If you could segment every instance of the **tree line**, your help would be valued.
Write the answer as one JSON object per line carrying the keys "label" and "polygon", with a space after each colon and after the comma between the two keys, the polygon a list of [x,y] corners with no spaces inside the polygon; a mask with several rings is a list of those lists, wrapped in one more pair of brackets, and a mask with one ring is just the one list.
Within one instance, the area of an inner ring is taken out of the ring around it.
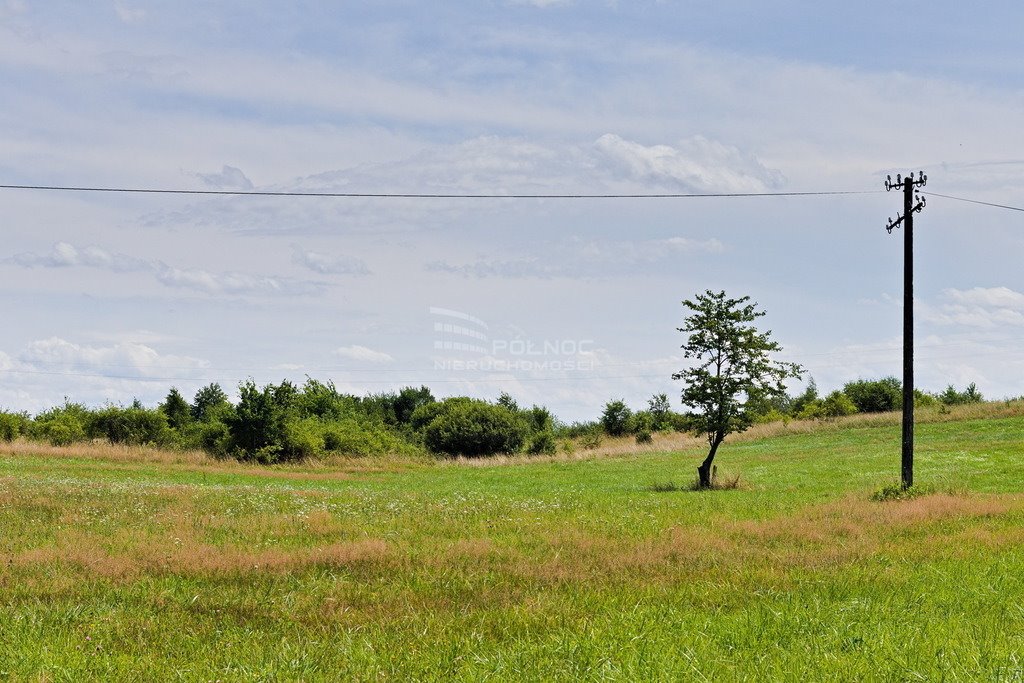
{"label": "tree line", "polygon": [[[156,407],[147,407],[137,400],[131,404],[91,407],[69,401],[34,415],[0,410],[0,440],[28,439],[60,446],[99,440],[113,444],[148,445],[172,449],[203,450],[216,457],[263,463],[287,462],[335,454],[355,456],[423,453],[445,456],[483,457],[501,453],[548,454],[600,446],[604,438],[633,437],[637,443],[650,443],[655,433],[698,431],[695,414],[674,411],[667,393],[654,395],[641,407],[632,408],[622,399],[607,400],[598,419],[565,424],[544,406],[521,407],[506,393],[491,401],[461,396],[438,399],[424,386],[362,396],[341,392],[331,383],[309,378],[302,386],[288,381],[260,386],[249,380],[239,384],[237,401],[232,402],[219,384],[204,386],[189,401],[174,387]],[[749,420],[754,423],[788,420],[825,419],[861,412],[899,411],[903,397],[899,380],[889,377],[847,383],[842,389],[820,396],[813,378],[799,395],[781,394],[748,402]],[[960,391],[951,386],[938,393],[917,392],[917,404],[947,406],[984,400],[973,383]]]}

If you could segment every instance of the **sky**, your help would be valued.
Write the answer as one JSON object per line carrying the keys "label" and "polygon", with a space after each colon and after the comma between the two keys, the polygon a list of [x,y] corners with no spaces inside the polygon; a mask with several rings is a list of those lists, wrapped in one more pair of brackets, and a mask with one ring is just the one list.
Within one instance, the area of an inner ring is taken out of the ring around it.
{"label": "sky", "polygon": [[[359,395],[427,384],[437,396],[511,394],[521,405],[546,405],[565,421],[593,419],[610,398],[641,408],[653,394],[667,393],[678,409],[684,300],[706,290],[751,297],[766,314],[759,322],[826,392],[853,380],[902,375],[903,238],[884,227],[902,208],[902,197],[884,190],[885,175],[924,170],[930,192],[1024,208],[1024,43],[1024,5],[1014,2],[905,4],[869,2],[482,0],[429,3],[381,0],[372,3],[0,0],[0,184],[289,192],[481,194],[667,194],[849,191],[863,194],[786,197],[630,199],[437,199],[216,196],[0,190],[0,408],[36,412],[64,401],[157,404],[173,384],[188,396],[205,384],[320,379]],[[990,399],[1024,395],[1024,213],[927,195],[927,207],[915,217],[916,384],[925,391],[974,383]]]}

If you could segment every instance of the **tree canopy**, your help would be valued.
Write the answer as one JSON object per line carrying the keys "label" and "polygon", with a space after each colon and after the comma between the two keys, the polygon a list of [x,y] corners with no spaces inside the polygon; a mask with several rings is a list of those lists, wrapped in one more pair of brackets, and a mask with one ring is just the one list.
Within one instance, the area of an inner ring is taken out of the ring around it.
{"label": "tree canopy", "polygon": [[706,436],[710,449],[708,455],[698,469],[700,487],[711,487],[712,464],[718,448],[728,434],[743,431],[753,424],[754,417],[749,407],[770,397],[785,395],[785,379],[800,377],[803,371],[798,364],[774,360],[770,355],[783,350],[771,337],[771,331],[760,332],[753,323],[765,314],[748,297],[728,298],[724,291],[716,293],[709,290],[682,303],[690,312],[679,331],[687,335],[687,341],[682,346],[684,357],[691,360],[692,366],[673,374],[673,378],[685,382],[681,395],[683,405],[689,408],[690,431]]}

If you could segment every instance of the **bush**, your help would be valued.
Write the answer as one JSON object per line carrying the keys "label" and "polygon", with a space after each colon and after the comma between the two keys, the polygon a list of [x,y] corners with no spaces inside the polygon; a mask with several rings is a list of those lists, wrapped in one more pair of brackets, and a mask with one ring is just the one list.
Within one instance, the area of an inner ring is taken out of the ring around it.
{"label": "bush", "polygon": [[361,423],[352,418],[323,424],[323,441],[325,450],[339,454],[359,456],[395,454],[412,451],[411,446],[396,436],[383,425],[377,425],[370,423]]}
{"label": "bush", "polygon": [[168,438],[168,418],[161,410],[152,410],[136,406],[125,408],[111,405],[93,413],[88,424],[88,434],[94,438],[105,438],[112,444],[138,445],[149,444],[164,444]]}
{"label": "bush", "polygon": [[40,413],[28,426],[28,432],[31,437],[44,440],[55,446],[66,446],[87,439],[87,428],[91,415],[87,408],[81,404],[73,403],[65,399],[64,405]]}
{"label": "bush", "polygon": [[432,404],[426,408],[437,406],[436,415],[423,429],[424,444],[432,453],[475,457],[517,452],[522,446],[527,432],[525,423],[506,407],[472,399],[449,399],[437,404]]}
{"label": "bush", "polygon": [[556,453],[557,449],[557,444],[553,432],[549,430],[545,430],[534,433],[530,438],[526,450],[530,455],[552,455]]}
{"label": "bush", "polygon": [[52,446],[68,446],[74,443],[86,440],[86,432],[83,423],[69,414],[62,414],[42,423],[40,433]]}
{"label": "bush", "polygon": [[196,428],[198,444],[202,449],[216,457],[227,457],[231,452],[232,444],[230,430],[224,422],[218,421],[201,422]]}
{"label": "bush", "polygon": [[957,391],[953,385],[949,385],[944,391],[939,394],[937,398],[943,404],[947,406],[954,405],[961,405],[981,402],[984,398],[977,390],[975,383],[970,383],[963,392]]}
{"label": "bush", "polygon": [[192,421],[192,413],[190,404],[182,396],[176,387],[172,387],[164,401],[158,408],[166,417],[168,425],[172,428],[177,430],[181,430],[188,426]]}
{"label": "bush", "polygon": [[653,442],[653,438],[652,433],[648,430],[640,430],[635,433],[635,440],[638,445],[649,444]]}
{"label": "bush", "polygon": [[840,391],[833,391],[822,400],[820,405],[822,416],[827,418],[831,418],[850,415],[857,412],[857,407],[849,397],[844,393]]}
{"label": "bush", "polygon": [[197,421],[208,421],[212,415],[224,409],[231,407],[227,396],[218,383],[212,383],[197,391],[193,400],[190,410],[192,418]]}
{"label": "bush", "polygon": [[902,407],[902,386],[900,381],[894,377],[888,377],[878,380],[861,380],[847,383],[842,390],[851,400],[859,412],[886,412],[898,410]]}
{"label": "bush", "polygon": [[261,462],[275,462],[288,454],[285,450],[285,427],[288,421],[295,416],[298,392],[292,383],[286,381],[277,386],[269,384],[259,390],[250,379],[239,386],[240,401],[234,412],[225,421],[230,433],[232,450],[242,459],[255,459]]}
{"label": "bush", "polygon": [[653,420],[652,428],[659,431],[666,430],[671,428],[671,407],[667,394],[655,394],[648,402],[648,412]]}
{"label": "bush", "polygon": [[582,448],[589,450],[599,448],[602,442],[602,437],[600,432],[594,431],[583,434],[580,440],[580,444]]}
{"label": "bush", "polygon": [[632,413],[623,400],[613,400],[606,404],[601,417],[601,424],[605,432],[611,436],[622,436],[628,432],[630,418]]}
{"label": "bush", "polygon": [[0,441],[11,442],[28,431],[29,421],[27,415],[20,413],[16,413],[0,412]]}
{"label": "bush", "polygon": [[325,447],[325,440],[321,423],[313,417],[287,422],[284,426],[283,439],[280,450],[281,455],[290,460],[296,460],[314,458],[323,454]]}

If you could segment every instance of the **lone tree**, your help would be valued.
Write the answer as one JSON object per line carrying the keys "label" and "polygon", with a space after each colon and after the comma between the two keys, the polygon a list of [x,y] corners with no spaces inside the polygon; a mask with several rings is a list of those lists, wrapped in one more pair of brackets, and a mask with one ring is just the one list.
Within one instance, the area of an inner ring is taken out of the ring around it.
{"label": "lone tree", "polygon": [[708,291],[682,303],[692,314],[687,316],[683,327],[677,329],[689,336],[683,347],[685,358],[693,359],[693,366],[673,374],[673,379],[681,379],[686,383],[681,396],[683,405],[690,408],[689,418],[691,432],[705,435],[711,449],[698,469],[700,488],[712,487],[712,466],[717,450],[728,434],[746,430],[754,421],[749,407],[759,401],[785,394],[784,381],[789,378],[799,378],[803,371],[800,365],[773,360],[769,354],[781,351],[781,347],[771,339],[771,331],[759,332],[752,323],[765,314],[746,296],[736,299],[727,298],[724,291],[716,293]]}

